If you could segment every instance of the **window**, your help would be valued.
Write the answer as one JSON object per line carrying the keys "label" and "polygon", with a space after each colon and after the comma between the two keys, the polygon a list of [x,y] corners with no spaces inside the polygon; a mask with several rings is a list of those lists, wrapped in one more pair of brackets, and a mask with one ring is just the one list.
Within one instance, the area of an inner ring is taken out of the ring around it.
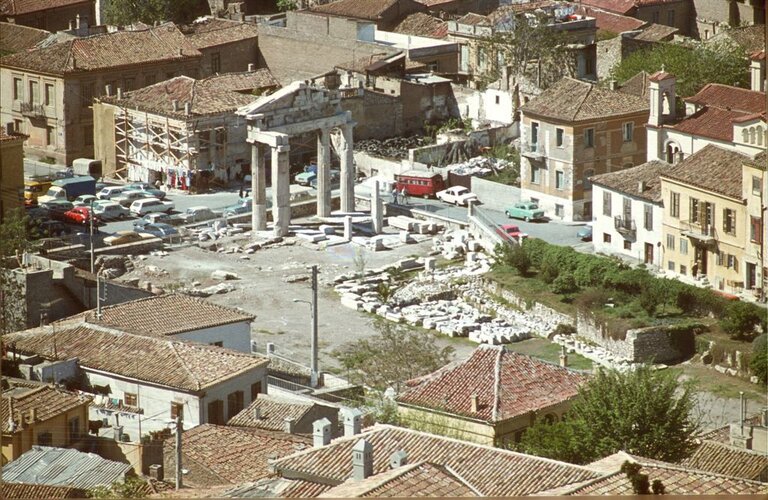
{"label": "window", "polygon": [[736,211],[725,207],[723,211],[723,229],[726,234],[735,235],[736,233]]}
{"label": "window", "polygon": [[611,235],[607,233],[603,233],[603,242],[606,243],[611,243]]}
{"label": "window", "polygon": [[497,95],[495,97],[495,104],[498,105],[500,104],[500,97],[501,96]]}
{"label": "window", "polygon": [[680,193],[670,192],[670,215],[675,218],[679,218],[680,214]]}
{"label": "window", "polygon": [[221,70],[221,58],[220,53],[216,52],[211,54],[211,71],[214,73],[219,73]]}
{"label": "window", "polygon": [[623,213],[622,211],[624,222],[628,225],[632,219],[631,199],[625,196],[623,199]]}
{"label": "window", "polygon": [[123,398],[125,406],[129,406],[138,407],[138,399],[137,394],[133,393],[124,393],[124,397]]}
{"label": "window", "polygon": [[556,189],[560,189],[560,190],[564,189],[564,172],[559,170],[557,171],[556,172]]}
{"label": "window", "polygon": [[675,24],[675,11],[670,9],[667,13],[667,25],[670,26],[674,26]]}
{"label": "window", "polygon": [[135,87],[135,78],[131,77],[132,78],[126,78],[125,77],[123,90],[127,92],[133,90]]}
{"label": "window", "polygon": [[23,125],[23,121],[18,119],[14,119],[14,130],[17,132],[21,133],[25,132],[22,130]]}
{"label": "window", "polygon": [[53,84],[45,84],[45,106],[53,106],[55,103],[55,92]]}
{"label": "window", "polygon": [[[592,75],[596,73],[595,68],[595,59],[591,55],[587,55],[585,58],[585,74],[588,75]],[[589,43],[585,43],[585,45],[589,45]]]}
{"label": "window", "polygon": [[634,125],[632,122],[628,122],[623,125],[623,141],[626,142],[632,142],[633,138],[633,131]]}
{"label": "window", "polygon": [[624,240],[623,245],[624,250],[632,251],[631,250],[632,245],[631,241],[627,240]]}
{"label": "window", "polygon": [[39,86],[38,82],[34,81],[30,81],[29,84],[30,95],[29,98],[29,102],[33,104],[40,104]]}
{"label": "window", "polygon": [[170,408],[170,415],[172,419],[181,418],[183,421],[183,404],[181,403],[172,402]]}
{"label": "window", "polygon": [[54,131],[53,127],[47,126],[46,127],[46,145],[49,146],[55,146],[55,138]]}
{"label": "window", "polygon": [[14,84],[13,89],[13,100],[23,100],[23,83],[21,78],[14,78],[13,80]]}
{"label": "window", "polygon": [[83,108],[88,107],[92,104],[93,99],[95,92],[95,83],[91,82],[89,83],[84,83],[82,87],[82,101],[81,103]]}
{"label": "window", "polygon": [[584,131],[584,146],[588,148],[594,147],[594,130],[593,128],[589,128]]}
{"label": "window", "polygon": [[564,206],[561,204],[555,204],[555,215],[558,217],[564,217]]}
{"label": "window", "polygon": [[223,341],[217,341],[209,344],[210,345],[219,347],[223,347]]}
{"label": "window", "polygon": [[430,72],[437,72],[439,69],[439,62],[437,61],[433,61],[429,63],[428,63],[427,67]]}
{"label": "window", "polygon": [[541,168],[536,166],[531,166],[531,183],[536,184],[540,184],[541,182]]}
{"label": "window", "polygon": [[531,144],[537,144],[538,142],[538,137],[539,123],[535,122],[531,122],[531,136],[530,140]]}
{"label": "window", "polygon": [[609,192],[604,191],[603,194],[603,215],[609,217],[612,215],[611,204],[611,193]]}
{"label": "window", "polygon": [[564,138],[564,130],[560,128],[556,128],[556,145],[557,147],[561,147],[563,146]]}
{"label": "window", "polygon": [[80,421],[79,417],[74,417],[69,419],[68,424],[69,436],[70,442],[80,437]]}
{"label": "window", "polygon": [[84,144],[87,146],[92,146],[94,143],[94,128],[92,124],[83,127]]}
{"label": "window", "polygon": [[668,261],[668,270],[674,272],[676,267],[675,262],[671,261]]}
{"label": "window", "polygon": [[673,251],[675,248],[675,236],[670,234],[667,235],[667,240],[666,244],[667,250]]}
{"label": "window", "polygon": [[699,200],[694,198],[690,198],[689,205],[689,218],[690,222],[695,223],[699,223]]}
{"label": "window", "polygon": [[37,440],[37,445],[42,446],[52,446],[52,433],[48,432],[40,432],[42,433],[38,433]]}
{"label": "window", "polygon": [[236,391],[229,394],[227,398],[228,412],[227,411],[228,419],[232,418],[243,409],[244,401],[244,395],[243,391]]}
{"label": "window", "polygon": [[685,238],[681,238],[679,242],[679,250],[680,254],[685,255],[689,254],[688,253],[688,242]]}
{"label": "window", "polygon": [[687,268],[686,266],[681,264],[679,268],[679,273],[682,275],[686,275],[687,273]]}
{"label": "window", "polygon": [[752,193],[756,195],[760,195],[762,190],[761,187],[761,180],[760,178],[756,176],[752,176]]}
{"label": "window", "polygon": [[732,268],[734,271],[738,272],[738,262],[736,256],[729,254],[727,254],[727,266],[728,268]]}
{"label": "window", "polygon": [[261,382],[257,382],[252,384],[251,385],[251,401],[252,401],[256,400],[258,396],[262,391],[262,386]]}
{"label": "window", "polygon": [[750,219],[750,240],[755,243],[762,243],[762,221],[761,217],[756,217],[752,216]]}
{"label": "window", "polygon": [[649,230],[653,230],[653,206],[646,204],[644,206],[644,229]]}
{"label": "window", "polygon": [[223,402],[222,400],[216,400],[208,403],[208,423],[221,425],[225,424]]}

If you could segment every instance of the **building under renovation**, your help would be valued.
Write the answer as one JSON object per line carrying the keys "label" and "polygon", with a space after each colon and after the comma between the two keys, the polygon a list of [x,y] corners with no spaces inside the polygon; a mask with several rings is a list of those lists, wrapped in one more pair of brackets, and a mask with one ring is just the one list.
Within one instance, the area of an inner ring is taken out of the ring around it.
{"label": "building under renovation", "polygon": [[247,72],[222,74],[199,80],[183,76],[173,78],[135,91],[102,97],[94,101],[94,135],[95,157],[103,161],[104,177],[113,177],[131,181],[158,182],[169,188],[188,190],[206,189],[211,184],[225,185],[250,173],[251,150],[246,141],[246,124],[244,118],[235,114],[235,110],[254,101],[257,97],[274,91],[279,85],[266,68]]}

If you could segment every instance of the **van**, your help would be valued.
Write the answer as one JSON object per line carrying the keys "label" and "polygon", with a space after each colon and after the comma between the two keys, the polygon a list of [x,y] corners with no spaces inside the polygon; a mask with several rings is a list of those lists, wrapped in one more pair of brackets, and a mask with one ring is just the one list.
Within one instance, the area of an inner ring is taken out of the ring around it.
{"label": "van", "polygon": [[74,201],[78,196],[85,195],[93,195],[95,192],[95,179],[89,176],[75,176],[70,178],[58,179],[52,182],[51,186],[45,196],[40,197],[38,200],[39,203],[56,200],[65,200]]}
{"label": "van", "polygon": [[38,204],[38,198],[46,194],[52,184],[51,180],[31,180],[24,180],[24,202],[26,206],[34,206]]}
{"label": "van", "polygon": [[127,190],[127,188],[123,186],[107,186],[103,188],[97,194],[98,199],[108,200],[121,194]]}
{"label": "van", "polygon": [[72,166],[75,175],[90,176],[97,179],[102,177],[102,161],[88,158],[78,158],[73,161]]}
{"label": "van", "polygon": [[399,194],[404,188],[409,196],[420,196],[426,198],[434,198],[437,192],[446,188],[443,178],[439,173],[417,170],[410,170],[395,176],[396,187]]}

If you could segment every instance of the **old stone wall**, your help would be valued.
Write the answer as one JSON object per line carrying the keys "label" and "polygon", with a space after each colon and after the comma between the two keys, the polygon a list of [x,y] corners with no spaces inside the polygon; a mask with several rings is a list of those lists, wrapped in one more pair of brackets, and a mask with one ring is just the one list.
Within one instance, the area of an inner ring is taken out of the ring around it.
{"label": "old stone wall", "polygon": [[403,105],[401,100],[397,97],[387,95],[382,93],[364,89],[361,95],[341,99],[341,106],[343,110],[351,112],[355,123],[354,140],[375,139],[383,139],[403,134]]}
{"label": "old stone wall", "polygon": [[597,73],[600,80],[608,78],[613,67],[622,61],[622,36],[617,36],[607,40],[598,41],[596,45],[597,63]]}
{"label": "old stone wall", "polygon": [[510,290],[504,288],[498,283],[488,280],[482,280],[481,285],[486,292],[496,295],[516,307],[527,312],[542,321],[575,326],[576,322],[572,317],[537,302],[529,303],[525,298],[521,297]]}
{"label": "old stone wall", "polygon": [[471,180],[471,191],[476,194],[483,203],[484,207],[499,211],[505,210],[520,199],[520,187],[503,184],[478,177],[472,175]]}

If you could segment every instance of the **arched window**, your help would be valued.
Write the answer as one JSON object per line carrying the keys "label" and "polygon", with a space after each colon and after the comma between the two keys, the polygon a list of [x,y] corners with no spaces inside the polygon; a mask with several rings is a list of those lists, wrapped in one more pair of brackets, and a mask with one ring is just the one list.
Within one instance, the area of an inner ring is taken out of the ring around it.
{"label": "arched window", "polygon": [[756,142],[756,131],[755,127],[752,127],[749,129],[750,133],[750,144],[755,144]]}
{"label": "arched window", "polygon": [[758,146],[762,146],[763,144],[764,131],[763,131],[762,127],[758,127],[757,130],[757,138],[756,136]]}
{"label": "arched window", "polygon": [[743,141],[744,143],[748,143],[749,141],[749,132],[747,129],[743,129],[742,131]]}

